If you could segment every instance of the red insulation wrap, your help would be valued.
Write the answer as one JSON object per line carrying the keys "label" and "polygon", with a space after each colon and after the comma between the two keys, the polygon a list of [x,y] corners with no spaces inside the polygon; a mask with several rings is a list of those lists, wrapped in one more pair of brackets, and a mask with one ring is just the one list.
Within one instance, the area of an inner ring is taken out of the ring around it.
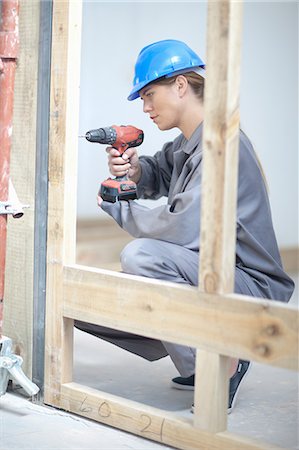
{"label": "red insulation wrap", "polygon": [[[19,47],[19,33],[18,29],[19,11],[19,0],[3,0],[0,4],[1,13],[0,30],[0,57],[1,61],[0,66],[0,201],[8,201],[8,190],[10,171],[10,156],[13,114],[14,86],[16,63]],[[6,238],[7,230],[7,215],[0,215],[0,339],[2,335],[3,305],[5,272]]]}

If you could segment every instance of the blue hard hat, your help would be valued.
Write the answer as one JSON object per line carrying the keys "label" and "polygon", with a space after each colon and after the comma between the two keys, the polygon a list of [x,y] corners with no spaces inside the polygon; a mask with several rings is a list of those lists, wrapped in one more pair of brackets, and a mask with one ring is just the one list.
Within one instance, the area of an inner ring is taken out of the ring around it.
{"label": "blue hard hat", "polygon": [[128,100],[133,100],[139,97],[139,91],[153,81],[165,76],[174,74],[177,72],[187,69],[191,70],[205,66],[204,62],[201,59],[194,51],[183,42],[178,40],[169,39],[153,43],[143,48],[139,54],[135,67],[135,74],[133,82],[133,88],[128,96]]}

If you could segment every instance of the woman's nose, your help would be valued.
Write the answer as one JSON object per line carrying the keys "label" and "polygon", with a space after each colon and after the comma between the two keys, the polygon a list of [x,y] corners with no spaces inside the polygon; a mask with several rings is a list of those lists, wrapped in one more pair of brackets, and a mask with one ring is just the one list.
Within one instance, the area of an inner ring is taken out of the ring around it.
{"label": "woman's nose", "polygon": [[149,102],[144,101],[143,106],[143,112],[146,113],[150,111],[151,111],[151,107],[149,103]]}

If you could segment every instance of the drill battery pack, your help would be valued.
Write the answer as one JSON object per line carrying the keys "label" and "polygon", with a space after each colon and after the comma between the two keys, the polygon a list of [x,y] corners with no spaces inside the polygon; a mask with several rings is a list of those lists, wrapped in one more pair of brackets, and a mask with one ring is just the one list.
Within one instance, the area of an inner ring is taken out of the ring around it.
{"label": "drill battery pack", "polygon": [[99,194],[103,200],[111,203],[115,203],[117,199],[118,200],[132,200],[137,199],[137,192],[136,185],[133,181],[126,179],[117,178],[111,179],[113,178],[109,178],[101,183]]}

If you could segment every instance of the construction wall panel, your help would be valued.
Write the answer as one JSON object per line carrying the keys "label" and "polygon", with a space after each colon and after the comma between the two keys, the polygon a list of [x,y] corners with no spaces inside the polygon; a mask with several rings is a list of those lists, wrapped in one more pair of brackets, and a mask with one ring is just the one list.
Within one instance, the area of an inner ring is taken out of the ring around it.
{"label": "construction wall panel", "polygon": [[40,5],[38,1],[20,0],[20,52],[16,74],[14,100],[13,141],[11,156],[11,177],[20,200],[24,204],[29,204],[30,208],[26,209],[24,216],[20,219],[9,218],[8,225],[8,235],[6,265],[6,277],[4,301],[4,323],[3,334],[13,339],[15,346],[15,352],[24,358],[23,368],[26,374],[31,378],[32,366],[32,343],[33,277],[34,229],[35,170],[36,140],[36,114],[38,59],[39,29],[39,15]]}

